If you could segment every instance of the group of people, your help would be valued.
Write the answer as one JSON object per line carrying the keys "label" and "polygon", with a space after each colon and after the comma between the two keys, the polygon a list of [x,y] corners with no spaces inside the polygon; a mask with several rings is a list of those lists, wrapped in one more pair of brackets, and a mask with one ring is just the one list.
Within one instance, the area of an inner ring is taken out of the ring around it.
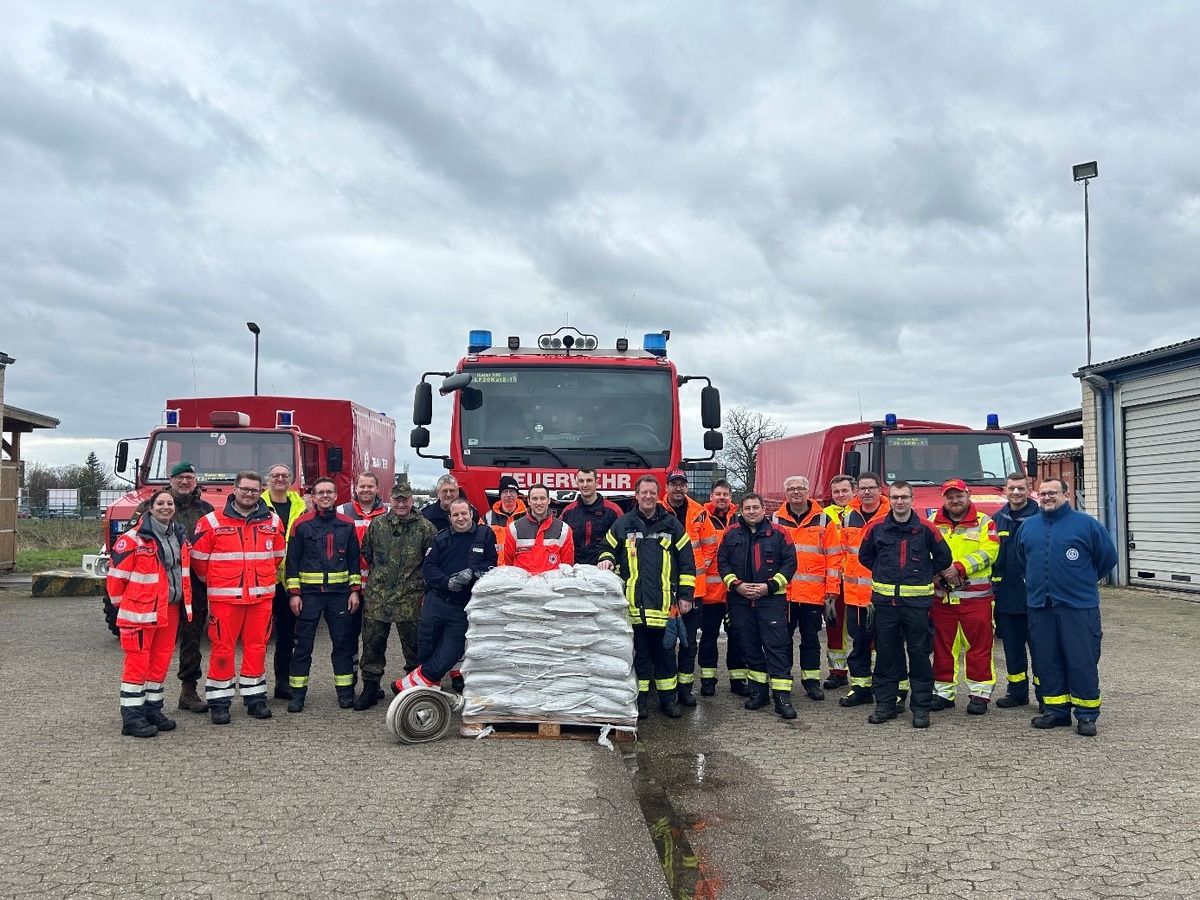
{"label": "group of people", "polygon": [[[656,477],[640,477],[628,513],[598,494],[595,470],[576,472],[577,499],[557,514],[544,484],[522,491],[513,477],[500,478],[496,503],[482,513],[470,504],[451,475],[441,476],[435,501],[417,511],[409,484],[396,484],[386,505],[372,472],[358,476],[352,501],[337,507],[334,480],[322,477],[310,485],[310,502],[293,490],[289,466],[237,474],[233,492],[219,511],[202,499],[192,465],[182,461],[171,470],[170,484],[143,503],[113,549],[108,580],[125,654],[120,695],[123,734],[146,738],[177,726],[164,712],[164,685],[177,638],[180,645],[180,709],[209,714],[214,725],[229,724],[236,693],[250,718],[267,719],[266,648],[274,633],[274,695],[294,714],[305,708],[316,630],[324,618],[331,638],[334,687],[340,707],[367,711],[382,699],[387,645],[394,624],[405,670],[392,691],[450,683],[464,689],[456,666],[466,648],[467,608],[473,583],[495,565],[515,565],[537,574],[564,564],[589,564],[615,572],[623,581],[632,631],[639,719],[650,715],[652,688],[662,712],[673,719],[698,703],[694,692],[697,661],[702,698],[718,692],[718,635],[725,629],[730,689],[752,710],[771,705],[784,720],[797,718],[792,699],[795,634],[799,632],[800,685],[812,701],[825,700],[824,690],[848,686],[840,706],[875,705],[867,721],[881,725],[911,705],[913,727],[929,727],[930,712],[953,708],[961,661],[965,664],[969,715],[986,714],[996,680],[992,660],[993,630],[1004,644],[1009,686],[998,707],[1027,705],[1031,679],[1041,708],[1035,728],[1075,724],[1080,734],[1095,734],[1100,707],[1098,582],[1117,562],[1112,540],[1096,521],[1070,507],[1063,482],[1046,478],[1034,504],[1023,475],[1008,478],[1006,506],[992,519],[974,507],[967,484],[954,479],[943,486],[943,506],[927,521],[912,510],[912,487],[901,481],[884,488],[877,475],[837,476],[829,488],[834,503],[822,509],[802,475],[785,480],[786,501],[772,513],[757,492],[735,505],[729,483],[718,480],[704,505],[688,496],[685,472],[669,471],[662,499]],[[206,626],[213,647],[201,697],[200,639]],[[829,675],[821,684],[821,625],[826,627]]]}

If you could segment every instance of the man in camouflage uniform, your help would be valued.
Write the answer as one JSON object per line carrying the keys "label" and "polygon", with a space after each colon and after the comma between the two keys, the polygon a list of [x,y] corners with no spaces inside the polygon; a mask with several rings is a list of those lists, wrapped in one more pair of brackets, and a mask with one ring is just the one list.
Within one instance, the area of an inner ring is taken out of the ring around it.
{"label": "man in camouflage uniform", "polygon": [[[197,683],[202,674],[201,641],[208,626],[207,586],[193,572],[191,576],[193,615],[190,621],[181,615],[176,636],[180,647],[178,678],[183,682],[177,708],[198,713],[207,712],[207,703],[197,692]],[[171,468],[169,489],[175,502],[175,521],[181,525],[189,541],[193,540],[196,523],[204,516],[214,511],[214,506],[202,499],[194,468],[190,462],[183,461]],[[149,506],[149,499],[139,504],[131,518],[130,527],[134,527]]]}
{"label": "man in camouflage uniform", "polygon": [[370,570],[365,597],[360,667],[363,684],[361,693],[354,703],[354,710],[368,710],[384,696],[380,684],[386,661],[385,653],[391,625],[395,624],[404,656],[406,673],[417,667],[417,637],[422,597],[427,589],[421,566],[438,529],[414,507],[410,485],[403,482],[393,487],[391,508],[388,513],[371,520],[362,542],[361,553]]}

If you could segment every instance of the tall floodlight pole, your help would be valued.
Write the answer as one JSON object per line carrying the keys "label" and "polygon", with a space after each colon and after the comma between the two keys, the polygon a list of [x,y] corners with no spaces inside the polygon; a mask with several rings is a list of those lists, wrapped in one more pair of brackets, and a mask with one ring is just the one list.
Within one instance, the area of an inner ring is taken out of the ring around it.
{"label": "tall floodlight pole", "polygon": [[1076,182],[1082,181],[1084,186],[1084,221],[1085,243],[1085,297],[1086,361],[1087,365],[1091,365],[1092,359],[1092,346],[1090,300],[1090,223],[1088,190],[1090,179],[1097,177],[1098,169],[1096,160],[1073,166],[1073,177]]}
{"label": "tall floodlight pole", "polygon": [[[255,322],[247,322],[247,328],[254,336],[255,345],[254,352],[254,395],[258,396],[259,348],[260,328]],[[1089,362],[1090,360],[1090,348],[1089,350]]]}

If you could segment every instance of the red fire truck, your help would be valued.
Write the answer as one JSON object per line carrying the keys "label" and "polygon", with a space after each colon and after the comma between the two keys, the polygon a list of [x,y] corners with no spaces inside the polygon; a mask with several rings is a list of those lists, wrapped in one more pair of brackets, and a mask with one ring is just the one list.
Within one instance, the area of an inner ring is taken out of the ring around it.
{"label": "red fire truck", "polygon": [[[348,400],[263,396],[235,396],[231,397],[168,399],[161,423],[147,438],[131,438],[118,442],[114,470],[132,482],[132,489],[105,510],[105,547],[97,557],[85,557],[84,570],[104,575],[109,551],[130,522],[137,505],[168,483],[171,467],[182,461],[193,463],[203,498],[219,509],[224,506],[238,471],[247,470],[265,474],[271,466],[283,462],[296,474],[291,489],[305,493],[316,477],[331,476],[337,484],[339,504],[352,498],[353,485],[361,472],[374,471],[385,491],[395,478],[395,420]],[[131,443],[146,440],[145,451],[129,476]],[[111,607],[106,596],[105,607],[111,618]]]}
{"label": "red fire truck", "polygon": [[[663,486],[668,470],[699,459],[683,459],[678,388],[691,381],[701,381],[701,417],[708,460],[722,447],[719,392],[705,376],[681,376],[665,353],[669,331],[645,335],[642,350],[631,349],[625,337],[616,340],[614,349],[602,348],[596,336],[566,327],[538,337],[534,346],[522,346],[520,337],[509,337],[505,345],[493,347],[490,331],[470,331],[467,354],[453,372],[426,372],[416,389],[411,444],[423,458],[441,459],[478,510],[486,509],[496,500],[499,477],[510,474],[524,488],[540,482],[548,487],[558,507],[575,499],[574,471],[582,466],[596,469],[602,495],[629,509],[638,477],[652,473]],[[438,392],[455,397],[451,421],[449,456],[422,453],[429,446],[433,407],[431,377],[444,377]]]}
{"label": "red fire truck", "polygon": [[[830,480],[842,472],[854,476],[867,471],[881,475],[885,484],[902,479],[914,486],[914,509],[924,517],[941,506],[941,484],[948,479],[961,478],[969,485],[975,505],[987,514],[996,511],[1006,502],[1003,491],[1007,474],[1024,471],[1017,443],[1011,432],[1000,430],[997,415],[989,414],[985,430],[975,430],[963,425],[899,418],[889,413],[882,422],[860,422],[835,426],[816,432],[763,442],[758,449],[755,486],[770,502],[783,503],[783,481],[792,474],[809,477],[813,498],[826,506],[830,501]],[[1025,472],[1036,474],[1037,450],[1030,446],[1025,463]]]}

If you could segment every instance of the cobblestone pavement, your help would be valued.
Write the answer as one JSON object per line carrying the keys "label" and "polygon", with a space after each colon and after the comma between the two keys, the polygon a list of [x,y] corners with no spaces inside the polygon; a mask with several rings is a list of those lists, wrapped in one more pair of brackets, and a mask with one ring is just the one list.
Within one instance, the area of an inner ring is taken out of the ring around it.
{"label": "cobblestone pavement", "polygon": [[[1033,730],[1028,723],[1037,706],[965,716],[962,688],[956,709],[933,714],[933,728],[914,731],[907,715],[879,727],[865,722],[871,707],[838,708],[835,690],[820,704],[795,696],[799,719],[786,724],[768,710],[747,713],[725,689],[691,714],[684,729],[655,716],[643,729],[640,778],[666,791],[679,832],[696,853],[702,887],[722,898],[888,898],[892,897],[1097,898],[1175,898],[1200,896],[1200,721],[1186,700],[1194,686],[1200,636],[1200,605],[1175,595],[1106,589],[1102,610],[1105,633],[1101,671],[1104,705],[1097,738],[1078,737],[1073,729]],[[1003,681],[1003,662],[998,650],[997,671]]]}
{"label": "cobblestone pavement", "polygon": [[[169,710],[179,729],[145,741],[121,737],[117,699],[122,654],[103,622],[97,598],[31,600],[26,589],[0,591],[0,784],[0,898],[358,898],[660,898],[670,896],[620,755],[583,742],[448,739],[431,745],[399,746],[383,729],[383,704],[366,713],[336,707],[326,639],[315,654],[309,704],[302,715],[288,715],[280,701],[272,701],[274,719],[255,722],[235,704],[231,726],[212,727],[207,716]],[[173,708],[178,688],[172,672],[167,705]]]}
{"label": "cobblestone pavement", "polygon": [[676,723],[655,714],[641,731],[638,775],[632,785],[619,756],[586,743],[447,740],[434,745],[399,747],[382,730],[382,706],[367,714],[336,709],[325,645],[317,651],[309,708],[291,717],[274,701],[275,719],[256,723],[235,707],[233,725],[216,729],[202,716],[179,712],[180,730],[144,742],[120,737],[116,702],[121,654],[91,599],[33,600],[12,590],[0,593],[0,677],[9,688],[0,709],[0,896],[217,898],[670,897],[634,793],[636,787],[655,839],[671,856],[667,871],[675,896],[833,900],[885,897],[1160,898],[1200,896],[1200,724],[1181,700],[1190,688],[1200,639],[1200,603],[1148,592],[1105,591],[1102,674],[1105,702],[1097,739],[1080,738],[1071,729],[1032,730],[1029,707],[967,718],[963,706],[937,714],[928,732],[913,731],[906,716],[880,727],[865,723],[869,708],[839,709],[834,690],[822,704],[796,696],[799,720],[785,724],[767,710],[749,714],[724,690]]}

